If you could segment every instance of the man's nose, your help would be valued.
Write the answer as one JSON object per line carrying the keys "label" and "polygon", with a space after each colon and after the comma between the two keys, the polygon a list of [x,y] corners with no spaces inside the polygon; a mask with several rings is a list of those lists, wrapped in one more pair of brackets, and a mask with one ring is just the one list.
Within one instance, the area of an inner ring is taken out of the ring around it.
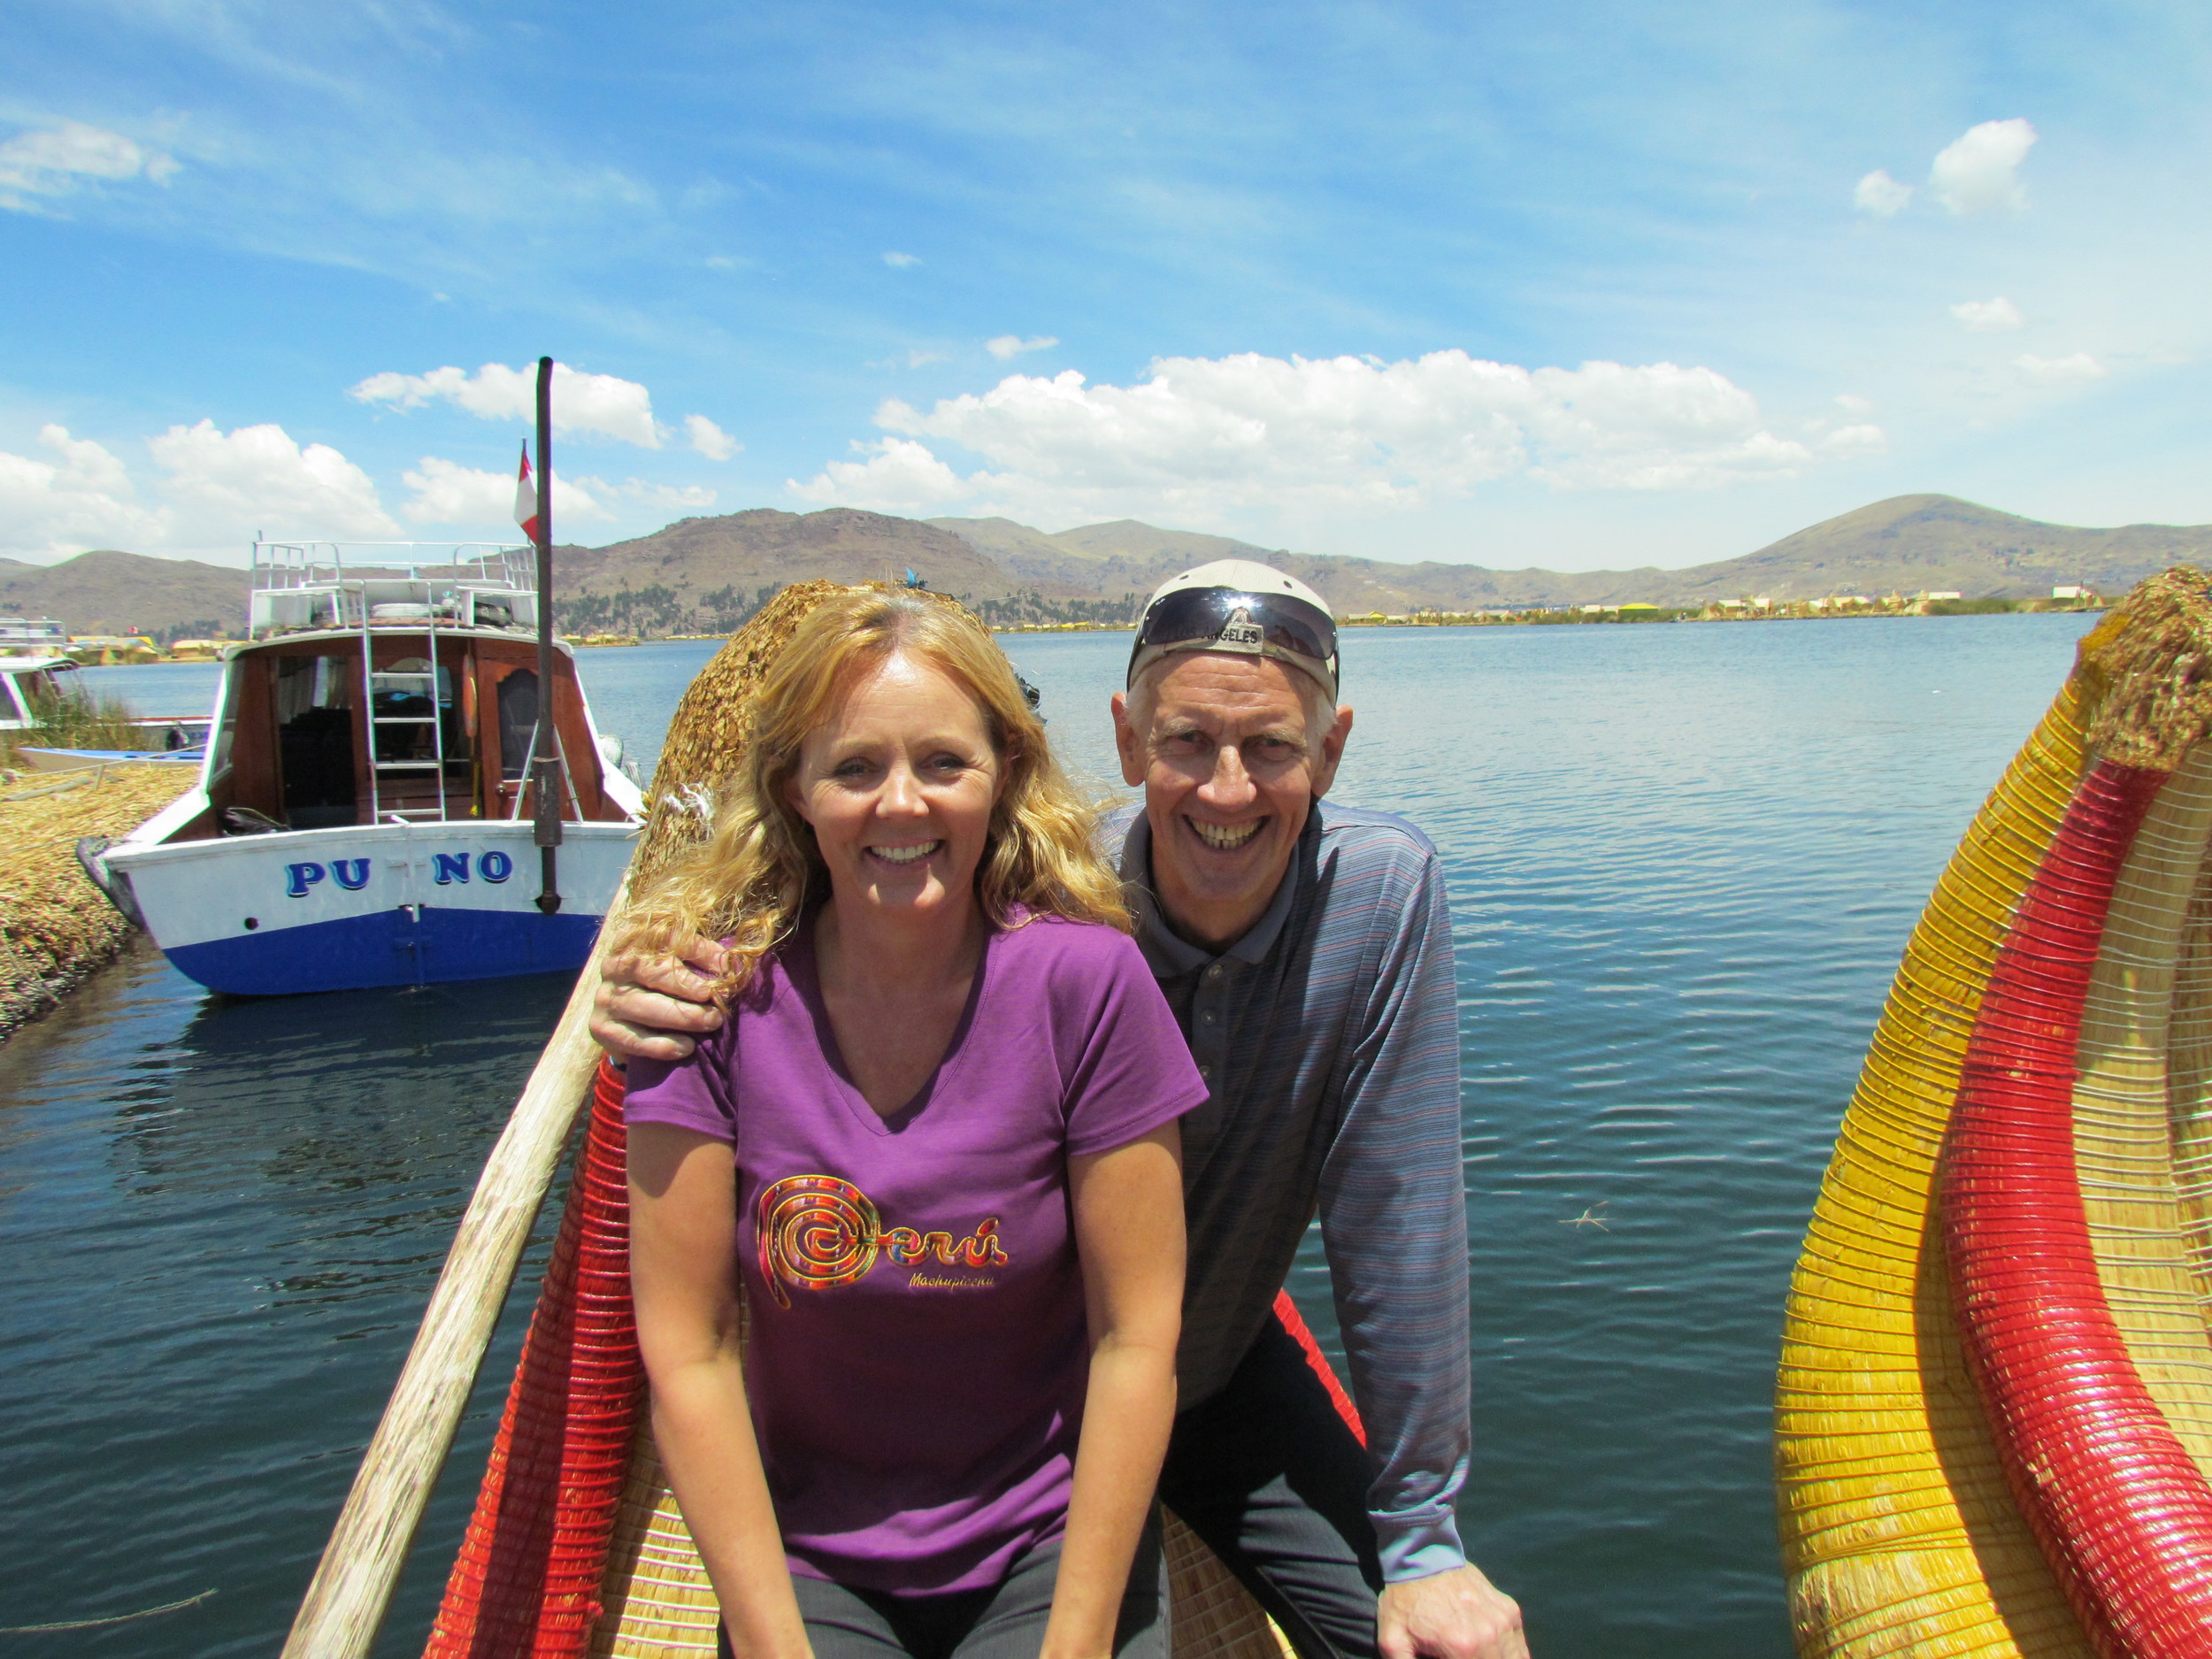
{"label": "man's nose", "polygon": [[1199,793],[1207,803],[1218,808],[1235,808],[1248,803],[1256,795],[1256,787],[1242,764],[1241,750],[1233,745],[1223,745],[1217,752],[1215,767]]}

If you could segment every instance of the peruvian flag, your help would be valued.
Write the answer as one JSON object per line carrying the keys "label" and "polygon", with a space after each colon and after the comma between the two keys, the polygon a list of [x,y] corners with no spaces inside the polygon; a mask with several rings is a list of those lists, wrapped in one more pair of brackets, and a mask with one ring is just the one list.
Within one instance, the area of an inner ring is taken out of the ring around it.
{"label": "peruvian flag", "polygon": [[534,543],[539,539],[539,502],[529,459],[527,442],[522,448],[514,511],[514,518]]}

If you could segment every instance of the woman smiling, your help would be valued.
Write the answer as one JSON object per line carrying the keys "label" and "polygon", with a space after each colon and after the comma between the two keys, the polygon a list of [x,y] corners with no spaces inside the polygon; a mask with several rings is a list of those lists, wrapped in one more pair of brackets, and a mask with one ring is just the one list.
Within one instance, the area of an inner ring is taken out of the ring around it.
{"label": "woman smiling", "polygon": [[[726,1648],[749,1659],[1164,1655],[1167,1614],[1150,1502],[1172,1414],[1183,1254],[1178,1118],[1206,1096],[1166,1006],[1131,941],[1114,879],[1091,851],[1091,816],[1061,776],[1005,657],[974,618],[933,596],[870,591],[828,600],[803,621],[762,687],[746,768],[726,791],[710,839],[642,895],[633,944],[662,947],[696,932],[724,937],[730,1018],[682,1064],[631,1063],[629,1100],[634,1284],[658,1446],[721,1604]],[[742,1362],[737,1342],[741,1301],[754,1316]]]}

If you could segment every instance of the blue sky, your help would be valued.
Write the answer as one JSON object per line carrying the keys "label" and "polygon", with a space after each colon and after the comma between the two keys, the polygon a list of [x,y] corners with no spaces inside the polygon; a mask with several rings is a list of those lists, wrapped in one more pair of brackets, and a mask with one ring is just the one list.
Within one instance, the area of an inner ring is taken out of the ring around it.
{"label": "blue sky", "polygon": [[1724,558],[1884,495],[1936,489],[2063,523],[2212,522],[2206,374],[2212,14],[2200,5],[1529,4],[665,4],[649,6],[6,3],[0,107],[0,555],[45,562],[94,545],[239,562],[252,534],[499,535],[524,418],[513,372],[546,351],[579,373],[561,388],[559,534],[601,543],[695,512],[849,504],[921,516],[1002,512],[1051,531],[1123,515],[1310,551],[1577,568]]}

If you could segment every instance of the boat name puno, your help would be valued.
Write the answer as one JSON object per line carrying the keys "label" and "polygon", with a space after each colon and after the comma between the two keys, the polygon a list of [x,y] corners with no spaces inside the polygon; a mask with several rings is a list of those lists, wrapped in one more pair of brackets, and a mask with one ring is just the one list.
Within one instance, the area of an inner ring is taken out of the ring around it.
{"label": "boat name puno", "polygon": [[[373,860],[366,857],[353,859],[333,859],[326,862],[304,861],[286,864],[288,898],[306,897],[311,888],[330,877],[347,891],[358,891],[367,884]],[[504,883],[513,873],[513,861],[507,853],[495,849],[480,854],[440,852],[432,854],[433,879],[438,887],[472,881],[471,857],[475,858],[475,874],[489,884]]]}

